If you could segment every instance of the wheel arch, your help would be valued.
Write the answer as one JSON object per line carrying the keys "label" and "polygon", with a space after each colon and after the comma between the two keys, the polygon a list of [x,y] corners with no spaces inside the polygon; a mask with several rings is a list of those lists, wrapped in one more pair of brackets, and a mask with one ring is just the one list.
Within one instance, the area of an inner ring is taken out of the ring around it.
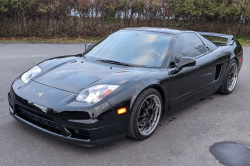
{"label": "wheel arch", "polygon": [[232,61],[235,60],[237,64],[238,71],[239,73],[240,62],[239,64],[239,59],[235,56],[231,58],[228,63],[227,68],[229,67],[231,66],[229,66]]}
{"label": "wheel arch", "polygon": [[164,91],[164,88],[159,84],[154,84],[150,85],[141,90],[136,96],[136,97],[131,99],[131,103],[130,108],[132,108],[134,104],[134,103],[140,94],[141,94],[146,90],[152,88],[156,90],[160,93],[162,101],[162,107],[163,111],[162,109],[162,114],[164,114],[165,108],[164,110],[166,103],[166,95]]}
{"label": "wheel arch", "polygon": [[235,57],[231,59],[231,61],[234,60],[236,60],[238,67],[239,65],[239,61],[237,57]]}
{"label": "wheel arch", "polygon": [[[236,65],[238,69],[239,64],[237,59],[238,58],[235,57],[231,58],[229,62],[225,73],[225,77],[222,82],[222,84],[218,90],[217,92],[223,94],[227,95],[231,93],[234,89],[236,85],[236,82],[232,90],[228,90],[227,84],[226,80],[227,82],[227,75],[229,71],[231,66],[232,66],[233,63],[236,64]],[[236,62],[232,62],[235,60]],[[237,80],[236,81],[237,83]]]}
{"label": "wheel arch", "polygon": [[231,58],[228,64],[233,60],[236,60],[238,67],[239,65],[239,61],[237,57],[235,56],[232,58]]}
{"label": "wheel arch", "polygon": [[164,92],[163,88],[161,86],[157,85],[153,85],[153,86],[150,87],[153,88],[157,90],[160,94],[162,99],[162,110],[163,108],[162,112],[162,116],[164,114],[165,108],[164,110],[166,102],[165,99],[166,101],[166,94]]}

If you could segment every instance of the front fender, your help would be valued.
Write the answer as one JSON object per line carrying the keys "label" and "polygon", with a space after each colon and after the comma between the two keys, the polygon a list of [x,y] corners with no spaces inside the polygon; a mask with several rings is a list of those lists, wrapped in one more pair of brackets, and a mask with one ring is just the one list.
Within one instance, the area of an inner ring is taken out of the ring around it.
{"label": "front fender", "polygon": [[169,71],[166,69],[156,69],[151,72],[143,74],[130,80],[119,87],[119,90],[113,93],[112,93],[105,98],[106,102],[107,100],[116,112],[119,108],[125,108],[127,109],[127,113],[123,115],[120,115],[116,114],[118,122],[119,121],[124,120],[122,121],[128,120],[129,117],[134,103],[137,98],[145,89],[150,88],[154,88],[159,91],[160,95],[161,94],[164,105],[164,108],[168,108],[168,94],[167,96],[169,89]]}

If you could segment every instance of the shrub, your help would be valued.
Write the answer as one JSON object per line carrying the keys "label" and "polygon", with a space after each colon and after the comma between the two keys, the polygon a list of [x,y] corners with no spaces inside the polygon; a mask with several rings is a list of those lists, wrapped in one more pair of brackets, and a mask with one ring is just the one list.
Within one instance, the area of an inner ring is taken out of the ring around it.
{"label": "shrub", "polygon": [[200,31],[209,31],[227,33],[240,37],[250,37],[250,4],[249,0],[0,0],[0,37],[29,37],[33,36],[42,37],[53,37],[57,36],[64,37],[74,37],[79,36],[102,37],[122,28],[129,27],[136,27],[147,26],[162,27],[179,28]]}

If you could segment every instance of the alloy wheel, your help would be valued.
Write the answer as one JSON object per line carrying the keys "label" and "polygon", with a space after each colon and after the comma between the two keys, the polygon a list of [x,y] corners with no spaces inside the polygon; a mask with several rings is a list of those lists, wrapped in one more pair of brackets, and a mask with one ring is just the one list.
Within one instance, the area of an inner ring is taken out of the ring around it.
{"label": "alloy wheel", "polygon": [[162,110],[162,106],[160,98],[157,95],[153,94],[151,95],[149,95],[142,103],[138,112],[138,116],[137,123],[138,130],[143,136],[147,136],[151,134],[154,131],[158,124],[161,114]]}
{"label": "alloy wheel", "polygon": [[238,76],[238,72],[237,65],[236,63],[233,63],[230,68],[229,70],[227,83],[227,87],[229,91],[232,91],[235,87],[237,80]]}

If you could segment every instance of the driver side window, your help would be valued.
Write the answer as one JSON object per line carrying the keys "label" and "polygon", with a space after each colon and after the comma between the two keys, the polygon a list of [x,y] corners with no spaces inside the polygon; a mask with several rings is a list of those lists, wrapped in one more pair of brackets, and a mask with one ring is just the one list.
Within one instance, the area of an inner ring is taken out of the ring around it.
{"label": "driver side window", "polygon": [[191,32],[192,33],[185,33],[179,34],[174,47],[173,55],[173,59],[172,61],[176,63],[183,57],[196,57],[206,53],[207,51],[206,47],[204,45],[197,35],[196,34]]}

